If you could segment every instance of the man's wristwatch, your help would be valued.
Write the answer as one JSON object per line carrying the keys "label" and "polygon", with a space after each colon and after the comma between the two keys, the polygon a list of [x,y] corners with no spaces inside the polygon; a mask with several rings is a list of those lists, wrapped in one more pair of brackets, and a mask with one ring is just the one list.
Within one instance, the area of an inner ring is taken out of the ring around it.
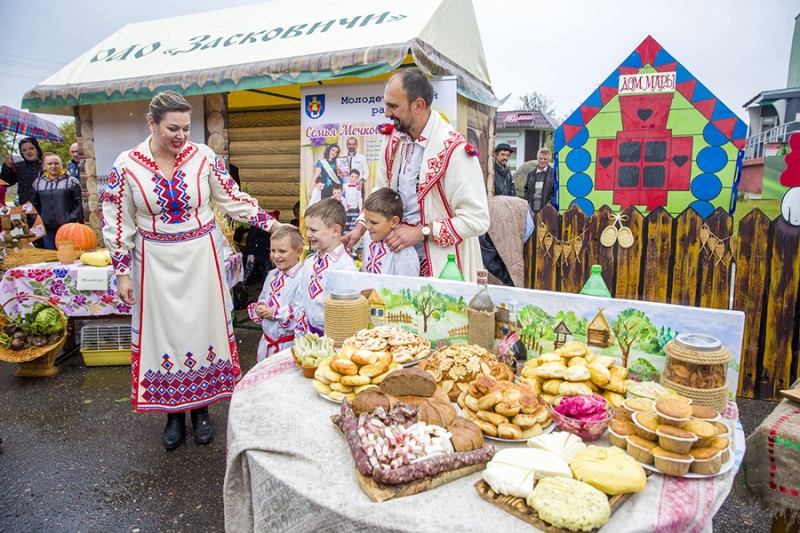
{"label": "man's wristwatch", "polygon": [[423,225],[422,227],[421,225],[421,230],[424,240],[428,240],[432,232],[432,229],[430,225]]}

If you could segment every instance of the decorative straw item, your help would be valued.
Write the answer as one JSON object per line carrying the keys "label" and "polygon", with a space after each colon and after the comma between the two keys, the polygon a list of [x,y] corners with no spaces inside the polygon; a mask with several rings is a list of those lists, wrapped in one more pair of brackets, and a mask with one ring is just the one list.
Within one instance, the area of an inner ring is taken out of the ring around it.
{"label": "decorative straw item", "polygon": [[[61,310],[45,299],[34,295],[26,294],[12,297],[2,305],[3,315],[9,316],[6,310],[10,303],[16,300],[20,300],[19,307],[26,300],[37,300],[57,310],[62,320],[63,325],[60,340],[55,343],[40,347],[30,347],[20,350],[13,350],[0,345],[0,360],[19,364],[19,368],[15,375],[19,377],[43,377],[53,375],[59,372],[54,365],[54,361],[64,345],[67,334],[67,318]],[[22,313],[21,309],[17,312]]]}
{"label": "decorative straw item", "polygon": [[601,234],[600,241],[603,246],[608,247],[612,247],[617,240],[618,232],[616,226],[607,226]]}
{"label": "decorative straw item", "polygon": [[340,347],[345,340],[353,335],[359,330],[367,328],[369,324],[369,304],[365,297],[356,291],[342,291],[333,293],[325,298],[324,305],[324,328],[325,336],[332,338],[336,347]]}
{"label": "decorative straw item", "polygon": [[58,260],[58,252],[54,250],[39,249],[32,246],[27,246],[16,249],[8,250],[2,260],[2,264],[0,264],[0,269],[7,270],[21,266],[38,263]]}
{"label": "decorative straw item", "polygon": [[234,253],[238,253],[239,251],[238,245],[235,241],[234,236],[236,228],[235,222],[227,215],[224,212],[219,206],[212,202],[212,207],[216,223],[225,237]]}
{"label": "decorative straw item", "polygon": [[728,395],[727,366],[732,357],[730,353],[719,340],[706,335],[692,334],[681,334],[666,344],[664,351],[667,356],[664,371],[661,375],[660,384],[691,399],[696,403],[723,412],[726,406]]}
{"label": "decorative straw item", "polygon": [[627,227],[622,226],[618,231],[617,239],[618,243],[621,248],[627,249],[633,246],[634,242],[634,238],[631,230]]}

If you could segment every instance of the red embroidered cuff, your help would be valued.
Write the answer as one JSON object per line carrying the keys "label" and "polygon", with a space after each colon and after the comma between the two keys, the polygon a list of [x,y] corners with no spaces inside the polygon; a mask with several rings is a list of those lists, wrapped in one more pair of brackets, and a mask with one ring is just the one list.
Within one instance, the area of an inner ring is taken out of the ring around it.
{"label": "red embroidered cuff", "polygon": [[268,231],[275,219],[260,208],[259,208],[257,213],[252,217],[250,217],[249,221],[250,225],[256,227],[265,231]]}
{"label": "red embroidered cuff", "polygon": [[451,219],[440,220],[433,223],[434,245],[442,247],[456,246],[462,242],[463,240],[454,227]]}
{"label": "red embroidered cuff", "polygon": [[131,266],[131,252],[120,252],[118,251],[111,254],[112,263],[114,270],[117,275],[129,275]]}

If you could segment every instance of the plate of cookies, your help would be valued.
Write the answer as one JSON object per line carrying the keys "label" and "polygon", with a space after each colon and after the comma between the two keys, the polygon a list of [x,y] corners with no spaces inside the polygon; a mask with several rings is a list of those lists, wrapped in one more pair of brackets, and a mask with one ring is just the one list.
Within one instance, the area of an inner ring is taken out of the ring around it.
{"label": "plate of cookies", "polygon": [[399,364],[408,365],[415,364],[430,355],[430,341],[423,337],[394,326],[380,326],[370,329],[363,329],[344,341],[343,347],[352,347],[358,349],[366,349],[372,351],[387,351],[392,354],[393,360]]}

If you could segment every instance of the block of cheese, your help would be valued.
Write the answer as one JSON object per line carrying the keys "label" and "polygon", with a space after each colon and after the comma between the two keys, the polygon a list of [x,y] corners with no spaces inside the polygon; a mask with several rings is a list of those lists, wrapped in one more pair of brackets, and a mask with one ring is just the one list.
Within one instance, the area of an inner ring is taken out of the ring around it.
{"label": "block of cheese", "polygon": [[586,450],[578,455],[570,464],[571,469],[576,479],[580,480],[609,495],[613,495],[644,491],[646,484],[646,473],[640,464],[633,458],[617,447],[607,447],[589,446]]}
{"label": "block of cheese", "polygon": [[608,497],[600,491],[580,481],[558,477],[550,477],[539,481],[533,491],[526,499],[527,504],[537,511],[540,518],[554,527],[566,529],[572,531],[589,531],[601,527],[608,522],[611,512]]}
{"label": "block of cheese", "polygon": [[495,492],[506,495],[519,497],[524,499],[533,491],[534,483],[534,470],[523,468],[501,463],[493,463],[490,461],[487,465],[483,473],[483,480],[490,485]]}
{"label": "block of cheese", "polygon": [[528,440],[528,447],[543,450],[553,453],[561,458],[570,465],[575,457],[586,449],[586,446],[579,437],[567,432],[553,432],[548,434],[535,437]]}
{"label": "block of cheese", "polygon": [[492,459],[489,464],[503,464],[522,469],[527,471],[532,469],[535,480],[557,476],[569,478],[573,477],[572,472],[566,462],[562,458],[555,454],[545,450],[529,448],[509,448],[497,452]]}

